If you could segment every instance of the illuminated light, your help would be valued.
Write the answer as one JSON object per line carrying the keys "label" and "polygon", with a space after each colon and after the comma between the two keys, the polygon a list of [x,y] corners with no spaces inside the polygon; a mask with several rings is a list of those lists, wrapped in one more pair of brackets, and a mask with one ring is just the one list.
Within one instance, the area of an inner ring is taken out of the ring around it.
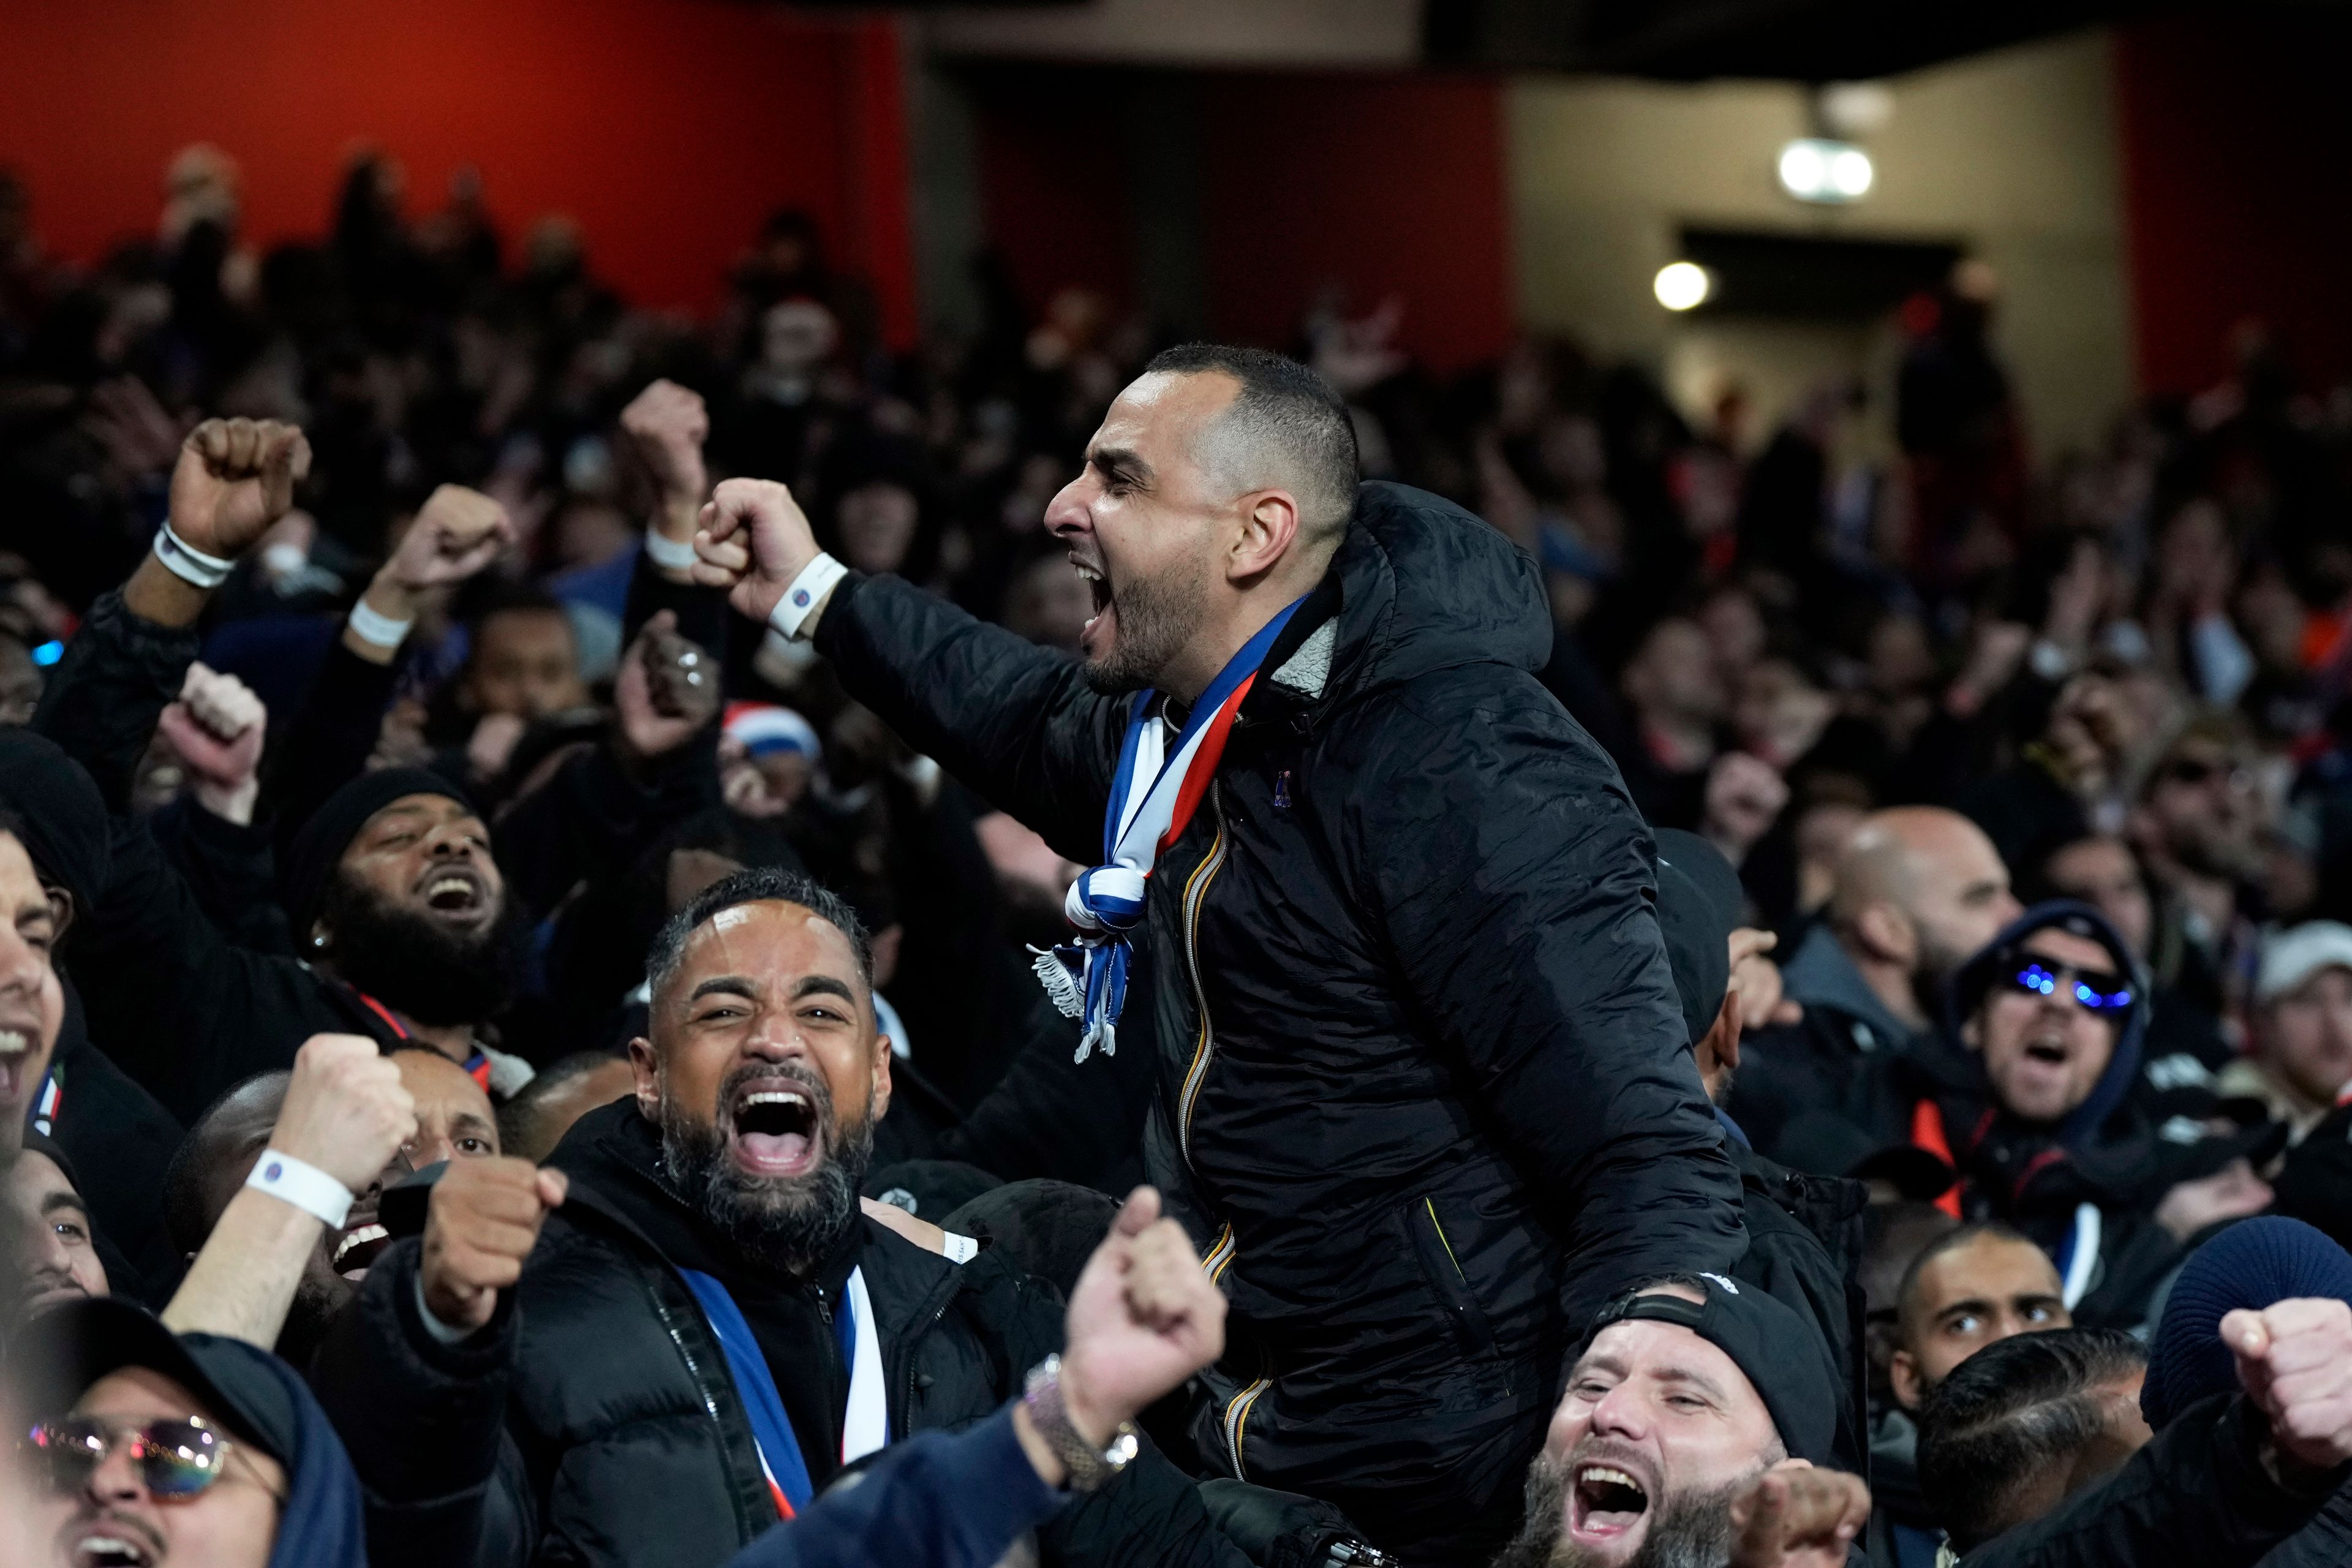
{"label": "illuminated light", "polygon": [[37,645],[29,650],[31,659],[37,666],[45,667],[55,666],[62,657],[64,646],[61,641],[53,639]]}
{"label": "illuminated light", "polygon": [[1853,144],[1821,138],[1802,138],[1790,142],[1781,149],[1777,164],[1778,178],[1785,193],[1801,201],[1823,204],[1841,204],[1861,199],[1874,184],[1874,167],[1867,153]]}
{"label": "illuminated light", "polygon": [[1829,184],[1839,195],[1849,200],[1858,199],[1868,193],[1874,180],[1874,168],[1868,155],[1859,148],[1849,147],[1830,157],[1828,167]]}
{"label": "illuminated light", "polygon": [[1713,291],[1713,279],[1706,268],[1689,261],[1677,260],[1663,267],[1654,279],[1654,291],[1659,303],[1668,310],[1677,311],[1688,310],[1704,302]]}

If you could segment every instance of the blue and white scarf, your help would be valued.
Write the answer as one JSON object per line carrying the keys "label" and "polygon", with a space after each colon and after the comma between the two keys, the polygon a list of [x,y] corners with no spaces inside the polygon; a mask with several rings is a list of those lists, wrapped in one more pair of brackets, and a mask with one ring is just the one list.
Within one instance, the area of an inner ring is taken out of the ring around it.
{"label": "blue and white scarf", "polygon": [[1159,855],[1182,834],[1210,786],[1233,722],[1272,646],[1304,598],[1285,606],[1235,654],[1197,701],[1171,750],[1156,710],[1161,694],[1147,689],[1130,703],[1126,731],[1105,818],[1103,863],[1079,874],[1067,891],[1064,909],[1076,933],[1074,942],[1036,952],[1034,969],[1059,1011],[1086,1023],[1074,1059],[1082,1063],[1097,1045],[1107,1057],[1116,1053],[1116,1023],[1123,1006],[1133,951],[1128,934],[1142,921],[1148,881]]}

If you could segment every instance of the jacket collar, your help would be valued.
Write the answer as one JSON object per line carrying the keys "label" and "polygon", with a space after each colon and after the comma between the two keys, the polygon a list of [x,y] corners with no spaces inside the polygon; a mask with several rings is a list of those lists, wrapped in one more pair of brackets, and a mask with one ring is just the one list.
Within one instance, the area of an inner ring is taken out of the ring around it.
{"label": "jacket collar", "polygon": [[[672,1267],[693,1268],[726,1281],[747,1270],[776,1278],[777,1271],[749,1258],[706,1226],[660,1173],[658,1136],[630,1099],[584,1115],[548,1160],[572,1180],[565,1210],[577,1205],[639,1247]],[[965,1279],[963,1268],[911,1243],[862,1214],[813,1277],[836,1296],[853,1269],[863,1269],[878,1327],[887,1346],[937,1315]]]}
{"label": "jacket collar", "polygon": [[1908,1042],[1916,1031],[1903,1022],[1871,988],[1827,925],[1815,925],[1782,973],[1789,996],[1809,1008],[1819,1006],[1847,1014],[1864,1022],[1882,1037],[1881,1047],[1891,1049]]}

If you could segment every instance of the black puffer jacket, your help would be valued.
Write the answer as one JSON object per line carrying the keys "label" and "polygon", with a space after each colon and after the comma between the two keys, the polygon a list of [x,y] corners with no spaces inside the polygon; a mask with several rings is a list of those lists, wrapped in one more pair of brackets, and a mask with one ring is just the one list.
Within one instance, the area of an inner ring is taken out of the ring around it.
{"label": "black puffer jacket", "polygon": [[[1696,1073],[1654,916],[1651,838],[1608,758],[1536,679],[1552,634],[1537,566],[1493,530],[1437,497],[1368,483],[1330,573],[1275,644],[1230,735],[1211,795],[1156,867],[1118,1049],[1156,1051],[1160,1080],[1146,1142],[1149,1171],[1189,1224],[1233,1301],[1219,1403],[1198,1425],[1206,1462],[1262,1484],[1335,1501],[1383,1547],[1446,1548],[1463,1561],[1515,1522],[1527,1458],[1538,1445],[1574,1327],[1611,1294],[1663,1271],[1727,1268],[1742,1251],[1738,1182]],[[1129,701],[1092,693],[1076,666],[894,579],[852,577],[837,589],[815,638],[848,689],[950,772],[1084,864],[1099,858],[1102,818]]]}
{"label": "black puffer jacket", "polygon": [[[719,1342],[660,1238],[637,1222],[654,1215],[681,1229],[696,1222],[652,1173],[658,1143],[631,1100],[584,1116],[551,1158],[571,1184],[489,1329],[452,1346],[427,1332],[416,1304],[417,1242],[399,1241],[369,1270],[358,1309],[341,1319],[313,1363],[312,1384],[348,1442],[367,1494],[372,1559],[446,1568],[601,1563],[611,1568],[717,1568],[778,1520],[749,1423]],[[881,1340],[891,1433],[957,1428],[983,1418],[1018,1391],[1026,1370],[1060,1345],[1064,1305],[1053,1289],[984,1253],[959,1267],[861,1217],[854,1263],[863,1270]],[[1247,1568],[1247,1560],[1217,1531],[1194,1485],[1150,1448],[1115,1483],[1060,1513],[1039,1535],[1045,1563],[1178,1568]],[[847,1388],[836,1339],[820,1331],[808,1346]]]}

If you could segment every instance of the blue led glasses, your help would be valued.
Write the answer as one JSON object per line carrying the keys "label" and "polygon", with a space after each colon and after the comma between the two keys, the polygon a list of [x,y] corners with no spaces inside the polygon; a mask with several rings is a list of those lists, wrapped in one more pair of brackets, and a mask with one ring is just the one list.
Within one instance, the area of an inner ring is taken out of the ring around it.
{"label": "blue led glasses", "polygon": [[2078,970],[2071,966],[2029,960],[2011,976],[2011,983],[2020,993],[2045,997],[2058,994],[2062,985],[2070,986],[2073,998],[2084,1008],[2095,1013],[2116,1012],[2128,1007],[2135,998],[2123,978],[2111,973]]}

